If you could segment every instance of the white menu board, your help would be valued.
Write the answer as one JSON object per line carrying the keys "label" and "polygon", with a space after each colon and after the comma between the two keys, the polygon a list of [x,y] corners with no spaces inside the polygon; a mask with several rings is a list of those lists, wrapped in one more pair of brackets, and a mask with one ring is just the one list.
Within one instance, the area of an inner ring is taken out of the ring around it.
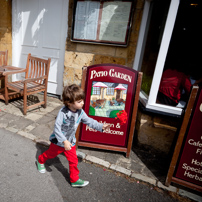
{"label": "white menu board", "polygon": [[100,2],[94,1],[78,1],[77,4],[75,20],[74,31],[74,38],[80,39],[95,40],[96,40],[97,30],[98,22],[98,18],[99,12]]}
{"label": "white menu board", "polygon": [[104,42],[125,44],[127,39],[127,33],[128,35],[131,14],[132,6],[132,1],[107,1],[103,2],[99,1],[77,1],[75,13],[74,18],[73,40],[85,41]]}
{"label": "white menu board", "polygon": [[114,41],[123,42],[125,41],[130,14],[131,4],[131,2],[105,2],[103,6],[103,8],[101,22],[99,37],[100,40]]}

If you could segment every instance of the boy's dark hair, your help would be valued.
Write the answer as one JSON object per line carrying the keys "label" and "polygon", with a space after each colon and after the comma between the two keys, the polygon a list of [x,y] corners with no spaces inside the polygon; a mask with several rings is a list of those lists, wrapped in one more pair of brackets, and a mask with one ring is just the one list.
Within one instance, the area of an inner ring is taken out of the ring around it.
{"label": "boy's dark hair", "polygon": [[67,105],[71,103],[72,105],[74,102],[85,98],[85,94],[83,90],[77,85],[75,84],[71,84],[73,85],[66,86],[64,87],[62,97],[63,102],[65,106],[69,106]]}

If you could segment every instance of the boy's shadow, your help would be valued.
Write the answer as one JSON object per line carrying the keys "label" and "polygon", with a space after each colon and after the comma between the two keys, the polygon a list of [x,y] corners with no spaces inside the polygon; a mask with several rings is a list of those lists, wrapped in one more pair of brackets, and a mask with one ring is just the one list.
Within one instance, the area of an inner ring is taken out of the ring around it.
{"label": "boy's shadow", "polygon": [[[70,184],[69,171],[68,169],[64,167],[59,158],[60,157],[55,157],[55,158],[47,160],[45,164],[45,167],[47,172],[51,172],[52,171],[51,166],[54,166],[64,177],[66,181]],[[37,151],[36,154],[36,159],[38,159],[38,156],[44,152],[49,148],[44,146],[43,146],[39,144],[36,144]],[[59,154],[62,155],[64,156],[64,154]]]}

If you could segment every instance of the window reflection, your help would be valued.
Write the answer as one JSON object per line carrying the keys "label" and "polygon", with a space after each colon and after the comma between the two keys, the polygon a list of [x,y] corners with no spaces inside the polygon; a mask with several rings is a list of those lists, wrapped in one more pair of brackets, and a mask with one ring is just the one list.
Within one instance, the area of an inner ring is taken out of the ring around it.
{"label": "window reflection", "polygon": [[160,85],[157,99],[157,103],[179,107],[184,108],[188,100],[190,90],[192,84],[201,79],[202,75],[202,66],[200,62],[199,63],[201,45],[202,45],[201,41],[202,32],[200,28],[200,24],[199,20],[202,20],[202,15],[201,2],[197,1],[181,1],[179,7],[174,29],[169,47],[168,52]]}
{"label": "window reflection", "polygon": [[157,1],[152,1],[152,11],[147,37],[144,54],[141,69],[142,73],[143,71],[143,76],[142,85],[141,87],[144,92],[148,95],[149,95],[150,90],[153,76],[157,59],[158,54],[161,42],[164,29],[170,3],[170,0],[164,0],[166,1],[159,0],[155,0]]}

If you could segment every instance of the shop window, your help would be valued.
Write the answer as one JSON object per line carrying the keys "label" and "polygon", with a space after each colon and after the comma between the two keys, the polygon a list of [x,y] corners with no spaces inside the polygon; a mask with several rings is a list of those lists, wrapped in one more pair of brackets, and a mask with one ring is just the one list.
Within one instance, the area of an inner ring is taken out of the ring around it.
{"label": "shop window", "polygon": [[162,35],[164,30],[166,19],[168,13],[170,2],[170,0],[163,1],[159,0],[155,1],[154,1],[151,9],[152,14],[151,16],[149,28],[147,36],[146,44],[142,63],[141,70],[143,72],[142,89],[148,96],[150,91],[156,63],[162,38]]}
{"label": "shop window", "polygon": [[181,115],[183,109],[186,105],[175,107],[165,104],[159,103],[157,97],[162,75],[165,69],[170,68],[180,68],[183,73],[190,74],[192,79],[198,79],[197,77],[202,74],[201,66],[199,63],[199,52],[201,45],[201,33],[199,20],[202,18],[201,3],[197,0],[180,1],[178,0],[169,0],[163,1],[157,0],[155,1],[146,1],[143,16],[138,43],[137,52],[134,65],[134,68],[143,72],[143,79],[140,99],[142,104],[148,109],[177,115]]}
{"label": "shop window", "polygon": [[85,43],[89,43],[107,45],[121,46],[125,47],[128,45],[128,41],[131,27],[134,7],[134,0],[112,0],[108,1],[102,0],[74,0],[73,18],[72,23],[72,28],[71,41],[76,42]]}
{"label": "shop window", "polygon": [[[159,98],[163,98],[160,102],[157,95],[157,102],[162,104],[168,105],[172,105],[178,107],[185,108],[188,101],[189,96],[191,89],[191,85],[202,77],[202,68],[199,60],[200,56],[198,51],[201,47],[201,38],[202,32],[200,26],[200,20],[202,19],[202,15],[201,2],[194,0],[188,1],[181,1],[179,7],[173,31],[166,58],[162,76],[159,90],[166,91],[167,97],[165,94],[159,93]],[[183,89],[181,93],[178,92],[178,85]],[[179,97],[179,103],[178,99]]]}

